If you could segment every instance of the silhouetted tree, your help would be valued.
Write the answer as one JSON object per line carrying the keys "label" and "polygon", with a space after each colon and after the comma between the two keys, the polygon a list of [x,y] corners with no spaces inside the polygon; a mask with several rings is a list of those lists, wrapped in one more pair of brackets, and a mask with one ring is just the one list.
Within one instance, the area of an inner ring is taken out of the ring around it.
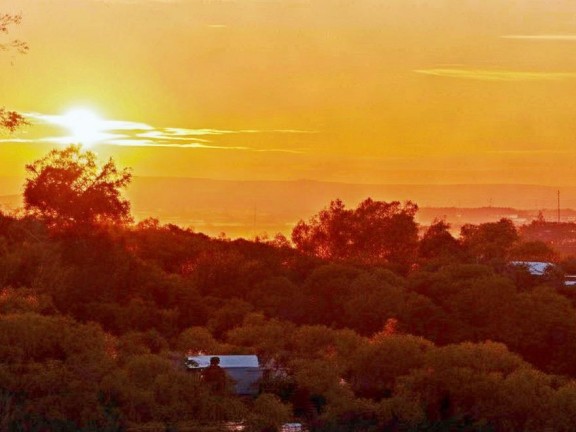
{"label": "silhouetted tree", "polygon": [[549,222],[542,220],[535,220],[530,223],[519,228],[519,233],[524,241],[541,241],[552,247],[561,256],[567,256],[576,254],[576,223],[572,222]]}
{"label": "silhouetted tree", "polygon": [[420,241],[419,248],[419,253],[420,257],[426,260],[434,260],[438,262],[452,262],[456,259],[461,258],[463,254],[462,248],[459,243],[452,235],[449,231],[451,225],[441,220],[435,220],[427,230]]}
{"label": "silhouetted tree", "polygon": [[368,198],[354,210],[347,210],[341,200],[332,201],[328,209],[323,210],[307,222],[299,221],[292,233],[292,240],[299,250],[326,259],[359,261],[365,264],[392,264],[404,269],[412,263],[416,254],[418,240],[417,235],[417,225],[414,220],[418,207],[410,201],[402,205],[398,202],[375,201]]}
{"label": "silhouetted tree", "polygon": [[484,223],[479,225],[465,224],[461,229],[461,243],[476,259],[479,263],[501,263],[509,258],[509,253],[512,248],[519,239],[517,231],[512,221],[508,219],[503,218],[497,222]]}
{"label": "silhouetted tree", "polygon": [[556,259],[556,253],[546,242],[535,240],[537,241],[524,241],[517,244],[511,249],[510,253],[511,259],[522,261],[552,261]]}
{"label": "silhouetted tree", "polygon": [[20,114],[14,111],[9,111],[4,108],[0,108],[0,129],[6,129],[11,132],[13,132],[19,127],[23,125],[28,124],[24,117]]}
{"label": "silhouetted tree", "polygon": [[384,397],[390,397],[396,383],[397,378],[410,372],[411,370],[422,366],[426,352],[434,347],[433,343],[420,337],[409,335],[388,335],[383,332],[374,336],[370,342],[361,346],[352,354],[348,374],[352,389],[359,396],[380,399]]}
{"label": "silhouetted tree", "polygon": [[129,202],[121,197],[120,190],[128,185],[131,180],[131,172],[126,168],[119,171],[112,159],[101,166],[97,164],[96,155],[89,151],[82,151],[80,146],[73,145],[61,150],[54,149],[46,156],[26,166],[28,177],[25,184],[24,197],[25,208],[29,213],[39,216],[51,226],[62,228],[75,227],[82,225],[92,226],[109,223],[124,223],[131,220]]}
{"label": "silhouetted tree", "polygon": [[[18,127],[27,123],[24,117],[20,114],[14,111],[10,111],[0,106],[0,129],[6,129],[12,133]],[[21,20],[21,15],[16,15],[4,13],[0,13],[0,34],[7,34],[11,25],[19,24]],[[27,52],[28,46],[25,42],[16,39],[5,42],[0,41],[0,51],[14,50],[19,53],[23,54]]]}

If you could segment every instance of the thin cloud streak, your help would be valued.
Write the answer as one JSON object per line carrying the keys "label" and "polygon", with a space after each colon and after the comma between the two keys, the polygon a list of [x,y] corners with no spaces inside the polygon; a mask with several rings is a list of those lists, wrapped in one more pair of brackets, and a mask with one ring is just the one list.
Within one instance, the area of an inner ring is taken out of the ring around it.
{"label": "thin cloud streak", "polygon": [[528,81],[555,81],[576,78],[576,73],[564,72],[525,72],[519,71],[497,70],[465,69],[424,69],[420,70],[414,70],[413,72],[420,74],[449,78],[468,79],[486,81],[501,81],[505,82]]}
{"label": "thin cloud streak", "polygon": [[569,41],[576,42],[576,34],[545,34],[541,35],[504,35],[500,37],[506,39],[527,40],[538,41]]}
{"label": "thin cloud streak", "polygon": [[181,141],[188,141],[186,142],[192,141],[202,143],[209,143],[210,141],[205,139],[195,138],[197,137],[191,138],[188,136],[173,136],[165,131],[151,131],[149,132],[141,133],[136,135],[137,137],[142,138],[147,138],[160,140]]}
{"label": "thin cloud streak", "polygon": [[526,150],[520,149],[512,149],[508,150],[496,150],[487,152],[485,153],[492,154],[575,154],[576,151],[562,150],[537,149],[531,149],[533,150],[527,149]]}
{"label": "thin cloud streak", "polygon": [[[118,130],[130,130],[134,131],[139,130],[153,130],[154,128],[147,124],[139,122],[108,120],[103,119],[101,122],[102,124],[102,129],[111,131]],[[39,122],[45,124],[60,126],[65,126],[65,116],[61,115],[54,115],[32,112],[23,113],[28,118]]]}
{"label": "thin cloud streak", "polygon": [[112,140],[102,144],[105,145],[109,145],[127,147],[143,147],[166,148],[189,148],[200,149],[223,150],[234,150],[238,151],[261,152],[283,153],[300,154],[303,152],[297,150],[275,149],[259,149],[243,146],[226,146],[210,145],[199,143],[189,143],[183,144],[165,143],[143,140],[132,140],[127,139],[123,140]]}
{"label": "thin cloud streak", "polygon": [[12,144],[13,143],[35,143],[39,141],[36,139],[30,139],[14,138],[10,138],[8,139],[0,139],[0,143],[8,143]]}
{"label": "thin cloud streak", "polygon": [[[314,134],[319,132],[293,129],[261,130],[251,129],[238,130],[202,129],[194,129],[171,127],[158,128],[145,123],[119,120],[109,120],[103,119],[98,122],[98,128],[102,131],[95,135],[94,144],[130,147],[148,147],[230,150],[238,151],[288,153],[299,154],[304,152],[298,149],[265,149],[243,146],[229,146],[213,144],[213,140],[199,137],[215,137],[227,135],[256,134]],[[64,115],[57,115],[29,112],[24,114],[33,124],[53,126],[63,129],[69,128],[69,119]],[[70,135],[51,136],[34,139],[7,139],[0,142],[22,143],[45,142],[61,144],[69,144],[79,141]]]}
{"label": "thin cloud streak", "polygon": [[243,134],[277,133],[282,134],[313,134],[318,133],[317,131],[297,130],[285,129],[287,130],[253,130],[249,129],[239,130],[229,130],[207,129],[196,129],[174,128],[164,128],[163,130],[170,134],[177,136],[213,135],[220,135]]}

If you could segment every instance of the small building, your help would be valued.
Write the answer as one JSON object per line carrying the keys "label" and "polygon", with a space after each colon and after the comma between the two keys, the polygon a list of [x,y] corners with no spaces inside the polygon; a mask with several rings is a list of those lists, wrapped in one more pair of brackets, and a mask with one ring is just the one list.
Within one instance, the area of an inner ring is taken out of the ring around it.
{"label": "small building", "polygon": [[549,276],[555,272],[560,281],[567,287],[576,287],[576,275],[564,275],[561,269],[556,264],[549,262],[525,261],[512,261],[509,265],[525,268],[529,274],[537,279],[547,276]]}
{"label": "small building", "polygon": [[556,265],[550,262],[528,261],[511,261],[510,264],[514,266],[520,267],[524,267],[532,276],[543,276],[549,271],[556,267]]}
{"label": "small building", "polygon": [[201,355],[199,356],[186,356],[185,365],[188,370],[195,371],[200,371],[210,365],[210,358],[215,357],[219,357],[220,361],[220,366],[234,382],[234,390],[237,395],[258,395],[259,383],[263,375],[263,371],[259,364],[258,356],[254,355]]}

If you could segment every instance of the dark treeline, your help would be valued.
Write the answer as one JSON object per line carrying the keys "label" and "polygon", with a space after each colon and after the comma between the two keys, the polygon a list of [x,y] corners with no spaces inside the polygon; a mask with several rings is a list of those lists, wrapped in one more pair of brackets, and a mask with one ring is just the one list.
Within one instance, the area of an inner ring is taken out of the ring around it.
{"label": "dark treeline", "polygon": [[[570,291],[563,287],[560,269],[535,278],[525,268],[509,266],[510,260],[556,260],[553,250],[541,241],[523,240],[510,220],[463,227],[459,239],[451,236],[448,223],[437,221],[421,234],[414,220],[417,205],[366,200],[353,210],[337,200],[310,220],[297,223],[290,242],[281,236],[253,241],[218,239],[151,219],[133,225],[129,223],[129,206],[117,192],[130,181],[129,172],[117,169],[111,161],[99,169],[92,156],[72,147],[28,165],[24,216],[0,214],[0,430],[119,431],[136,425],[157,424],[172,430],[243,420],[248,430],[271,430],[293,418],[301,419],[313,431],[391,431],[416,430],[523,431],[572,431],[576,429],[576,366],[572,358],[576,348],[576,308]],[[216,395],[183,366],[184,354],[257,354],[264,365],[279,372],[263,380],[259,397],[240,399],[232,395]]]}

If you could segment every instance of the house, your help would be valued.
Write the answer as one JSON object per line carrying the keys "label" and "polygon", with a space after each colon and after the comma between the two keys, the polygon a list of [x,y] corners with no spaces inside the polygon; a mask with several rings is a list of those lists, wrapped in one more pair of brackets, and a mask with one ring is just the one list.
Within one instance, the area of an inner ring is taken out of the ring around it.
{"label": "house", "polygon": [[550,262],[526,261],[511,261],[510,264],[514,266],[522,267],[526,268],[531,275],[536,276],[545,276],[546,272],[551,270],[557,266]]}
{"label": "house", "polygon": [[213,357],[219,357],[220,361],[220,366],[234,382],[234,390],[237,395],[257,395],[259,388],[259,382],[263,375],[263,371],[259,363],[257,355],[201,355],[199,356],[187,356],[185,362],[186,368],[191,371],[200,371],[210,365],[210,359]]}
{"label": "house", "polygon": [[[558,277],[562,278],[562,270],[558,266],[553,263],[549,262],[523,261],[513,261],[509,264],[516,267],[523,267],[533,276],[538,278],[543,277],[548,275],[555,270],[560,276]],[[563,275],[563,285],[567,287],[572,287],[576,286],[576,275]]]}

